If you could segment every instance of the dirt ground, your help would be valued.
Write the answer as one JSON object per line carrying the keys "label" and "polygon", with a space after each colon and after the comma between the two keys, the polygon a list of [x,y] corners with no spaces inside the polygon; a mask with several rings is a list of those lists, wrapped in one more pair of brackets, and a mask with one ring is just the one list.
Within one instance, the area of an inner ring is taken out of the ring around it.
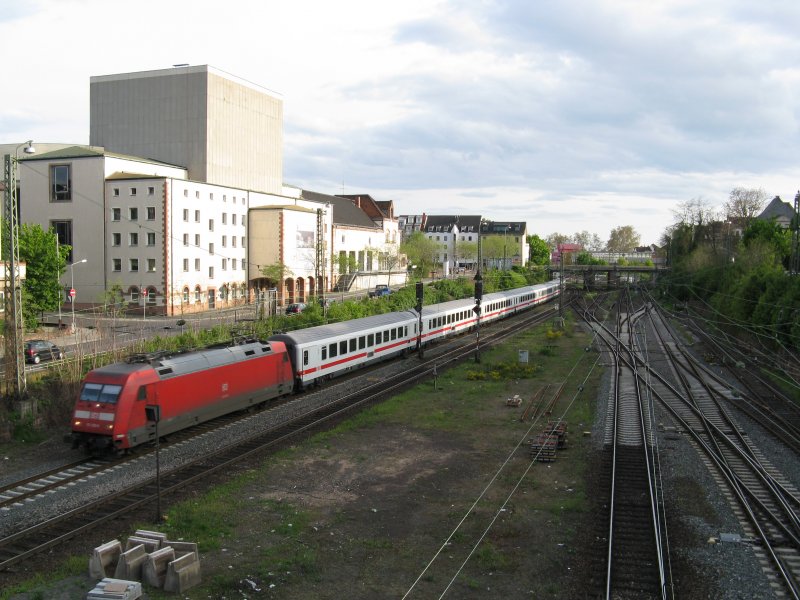
{"label": "dirt ground", "polygon": [[[379,420],[360,427],[315,437],[265,460],[242,465],[237,474],[242,482],[223,507],[207,514],[207,528],[221,533],[202,552],[203,585],[184,594],[184,598],[339,598],[432,598],[446,592],[450,598],[584,598],[584,569],[580,563],[581,532],[588,530],[582,469],[590,448],[589,438],[576,434],[554,463],[531,463],[524,443],[531,425],[517,420],[522,408],[507,408],[505,398],[515,393],[530,397],[530,381],[483,399],[470,418],[482,423],[480,430],[421,426]],[[93,582],[73,575],[31,593],[10,596],[15,599],[84,597]],[[115,536],[123,539],[137,525],[118,523],[71,549],[87,558],[92,547]],[[16,469],[53,449],[50,442],[37,446],[34,452],[1,452]],[[432,391],[436,411],[450,412],[454,408],[445,389]],[[210,506],[215,502],[199,490],[185,493],[184,502]],[[150,589],[146,598],[173,597]],[[578,431],[591,425],[575,423]],[[38,565],[47,569],[48,558]]]}

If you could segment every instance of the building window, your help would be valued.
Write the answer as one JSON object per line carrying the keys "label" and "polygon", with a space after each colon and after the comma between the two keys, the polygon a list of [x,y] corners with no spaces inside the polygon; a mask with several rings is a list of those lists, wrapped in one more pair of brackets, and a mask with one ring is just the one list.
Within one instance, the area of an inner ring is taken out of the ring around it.
{"label": "building window", "polygon": [[183,236],[183,244],[184,246],[188,246],[189,244],[189,235],[188,233],[184,233]]}
{"label": "building window", "polygon": [[147,208],[146,206],[147,216],[147,220],[155,220],[156,218],[156,208],[153,206],[148,206]]}
{"label": "building window", "polygon": [[227,213],[222,213],[222,224],[225,225],[227,224]]}
{"label": "building window", "polygon": [[146,289],[146,299],[149,305],[150,304],[154,304],[156,303],[156,299],[157,293],[156,289],[152,287]]}
{"label": "building window", "polygon": [[200,247],[201,242],[200,239],[200,234],[195,234],[195,246]]}
{"label": "building window", "polygon": [[120,246],[121,244],[121,234],[119,233],[112,233],[112,246]]}
{"label": "building window", "polygon": [[188,189],[184,189],[183,191],[184,193],[184,197],[188,197]]}
{"label": "building window", "polygon": [[134,221],[138,220],[138,207],[129,207],[129,220]]}
{"label": "building window", "polygon": [[231,216],[232,222],[231,224],[235,226],[237,223],[237,214],[233,213]]}
{"label": "building window", "polygon": [[147,271],[150,272],[155,272],[156,270],[156,259],[152,258],[148,258],[147,261]]}
{"label": "building window", "polygon": [[232,247],[237,247],[237,238],[236,236],[232,236],[231,240],[232,244]]}
{"label": "building window", "polygon": [[201,290],[199,286],[196,286],[194,292],[195,300],[196,304],[201,302],[202,296]]}
{"label": "building window", "polygon": [[[245,215],[243,214],[242,213],[241,224],[243,227],[246,226]],[[243,198],[243,202],[244,204],[244,200]]]}
{"label": "building window", "polygon": [[112,208],[112,221],[120,221],[121,219],[121,209],[119,208]]}
{"label": "building window", "polygon": [[184,286],[182,294],[182,299],[184,304],[188,304],[189,302],[189,297],[190,295],[189,288]]}
{"label": "building window", "polygon": [[183,261],[183,270],[184,272],[188,272],[189,268],[189,260],[188,258],[184,258]]}
{"label": "building window", "polygon": [[213,266],[209,266],[208,271],[208,277],[209,279],[213,279],[214,277],[214,268]]}
{"label": "building window", "polygon": [[209,219],[208,225],[209,231],[214,231],[214,221],[213,219]]}
{"label": "building window", "polygon": [[112,270],[115,272],[120,272],[121,270],[121,259],[117,258],[113,258],[115,259],[112,259]]}
{"label": "building window", "polygon": [[112,193],[112,194],[114,197],[118,197],[119,195],[119,188],[113,188]]}
{"label": "building window", "polygon": [[183,220],[184,222],[188,222],[189,220],[189,209],[183,209]]}
{"label": "building window", "polygon": [[50,169],[51,201],[57,202],[62,201],[71,201],[71,165],[51,165]]}
{"label": "building window", "polygon": [[149,196],[153,196],[154,194],[154,188],[153,186],[149,186],[148,189],[148,194]]}
{"label": "building window", "polygon": [[137,188],[135,187],[131,187],[130,190],[130,196],[136,196],[137,194]]}
{"label": "building window", "polygon": [[209,245],[208,250],[210,255],[214,255],[215,253],[215,248],[214,243],[209,243]]}
{"label": "building window", "polygon": [[195,194],[196,199],[199,199],[200,197],[200,192],[198,191],[196,191]]}
{"label": "building window", "polygon": [[139,268],[139,264],[138,259],[133,258],[135,259],[129,259],[129,271],[134,272],[138,272]]}
{"label": "building window", "polygon": [[199,223],[201,219],[200,218],[200,210],[195,210],[194,217],[195,222]]}
{"label": "building window", "polygon": [[222,241],[222,247],[227,247],[227,236],[223,235],[222,238],[221,243]]}
{"label": "building window", "polygon": [[213,193],[209,193],[209,200],[214,200],[214,195]]}
{"label": "building window", "polygon": [[227,202],[227,197],[224,193],[223,196],[223,202]]}
{"label": "building window", "polygon": [[138,246],[138,233],[136,232],[133,232],[129,233],[129,246]]}
{"label": "building window", "polygon": [[73,262],[73,252],[72,248],[73,244],[73,229],[71,220],[50,221],[50,228],[55,231],[60,246],[70,246],[70,250],[67,257],[67,262]]}
{"label": "building window", "polygon": [[231,269],[235,271],[236,269],[237,271],[237,259],[234,258],[230,260],[232,261]]}
{"label": "building window", "polygon": [[130,301],[133,303],[138,303],[139,297],[139,290],[137,287],[134,287],[130,288]]}
{"label": "building window", "polygon": [[150,246],[155,246],[155,233],[153,232],[148,232],[147,235],[147,245]]}
{"label": "building window", "polygon": [[245,236],[242,236],[241,239],[241,247],[244,248],[245,248],[245,243],[246,239]]}
{"label": "building window", "polygon": [[222,260],[222,270],[225,271],[227,270],[227,260],[228,259],[224,258]]}
{"label": "building window", "polygon": [[201,262],[199,258],[195,258],[195,271],[200,271],[201,269]]}

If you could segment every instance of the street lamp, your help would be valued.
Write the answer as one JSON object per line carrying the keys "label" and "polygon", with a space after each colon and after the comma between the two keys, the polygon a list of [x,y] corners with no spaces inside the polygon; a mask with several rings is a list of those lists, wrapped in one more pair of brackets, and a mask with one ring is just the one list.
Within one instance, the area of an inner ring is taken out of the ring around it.
{"label": "street lamp", "polygon": [[76,328],[75,325],[75,311],[74,307],[76,295],[76,292],[74,286],[74,265],[79,264],[86,263],[88,259],[82,259],[82,260],[74,262],[70,264],[71,282],[70,292],[71,304],[72,319],[71,326],[71,332],[74,333]]}

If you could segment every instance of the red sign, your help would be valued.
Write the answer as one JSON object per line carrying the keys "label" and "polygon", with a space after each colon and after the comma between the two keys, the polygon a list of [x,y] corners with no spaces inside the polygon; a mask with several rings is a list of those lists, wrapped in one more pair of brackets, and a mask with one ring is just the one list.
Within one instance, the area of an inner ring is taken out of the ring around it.
{"label": "red sign", "polygon": [[71,288],[69,292],[70,297],[75,297],[76,295],[76,290],[73,288]]}
{"label": "red sign", "polygon": [[147,297],[148,293],[146,289],[142,291],[142,293],[144,297]]}

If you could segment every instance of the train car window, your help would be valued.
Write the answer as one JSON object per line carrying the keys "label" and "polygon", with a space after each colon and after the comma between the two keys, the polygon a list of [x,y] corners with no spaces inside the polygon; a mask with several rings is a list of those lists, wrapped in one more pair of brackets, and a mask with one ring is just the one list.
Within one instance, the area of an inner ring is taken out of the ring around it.
{"label": "train car window", "polygon": [[432,320],[429,320],[428,327],[430,330],[433,327]]}
{"label": "train car window", "polygon": [[359,348],[360,349],[364,349],[366,344],[366,340],[365,336],[360,336],[358,340]]}
{"label": "train car window", "polygon": [[143,385],[138,388],[137,396],[137,400],[145,400],[147,399],[146,386]]}
{"label": "train car window", "polygon": [[329,345],[329,352],[330,358],[333,358],[337,356],[337,345],[338,344],[334,343]]}
{"label": "train car window", "polygon": [[384,335],[383,338],[384,342],[388,342],[390,338],[389,339],[390,334],[389,330],[385,330],[387,331],[384,331]]}
{"label": "train car window", "polygon": [[323,346],[321,350],[321,356],[322,360],[326,360],[327,358],[327,347],[325,346]]}
{"label": "train car window", "polygon": [[304,366],[307,366],[308,364],[308,352],[309,351],[305,350],[303,352],[303,362]]}
{"label": "train car window", "polygon": [[340,341],[339,346],[339,352],[342,356],[343,355],[347,353],[347,342],[346,340],[344,341]]}
{"label": "train car window", "polygon": [[[404,331],[403,336],[406,337],[408,336],[408,327],[404,325],[403,330]],[[416,329],[416,324],[415,327]]]}
{"label": "train car window", "polygon": [[378,344],[382,343],[382,332],[376,332],[375,337],[375,343]]}
{"label": "train car window", "polygon": [[396,340],[397,334],[397,332],[395,328],[391,329],[391,340]]}
{"label": "train car window", "polygon": [[374,334],[368,334],[367,339],[367,346],[370,347],[374,346]]}
{"label": "train car window", "polygon": [[353,338],[349,340],[349,351],[352,352],[356,350],[357,348],[357,338]]}

